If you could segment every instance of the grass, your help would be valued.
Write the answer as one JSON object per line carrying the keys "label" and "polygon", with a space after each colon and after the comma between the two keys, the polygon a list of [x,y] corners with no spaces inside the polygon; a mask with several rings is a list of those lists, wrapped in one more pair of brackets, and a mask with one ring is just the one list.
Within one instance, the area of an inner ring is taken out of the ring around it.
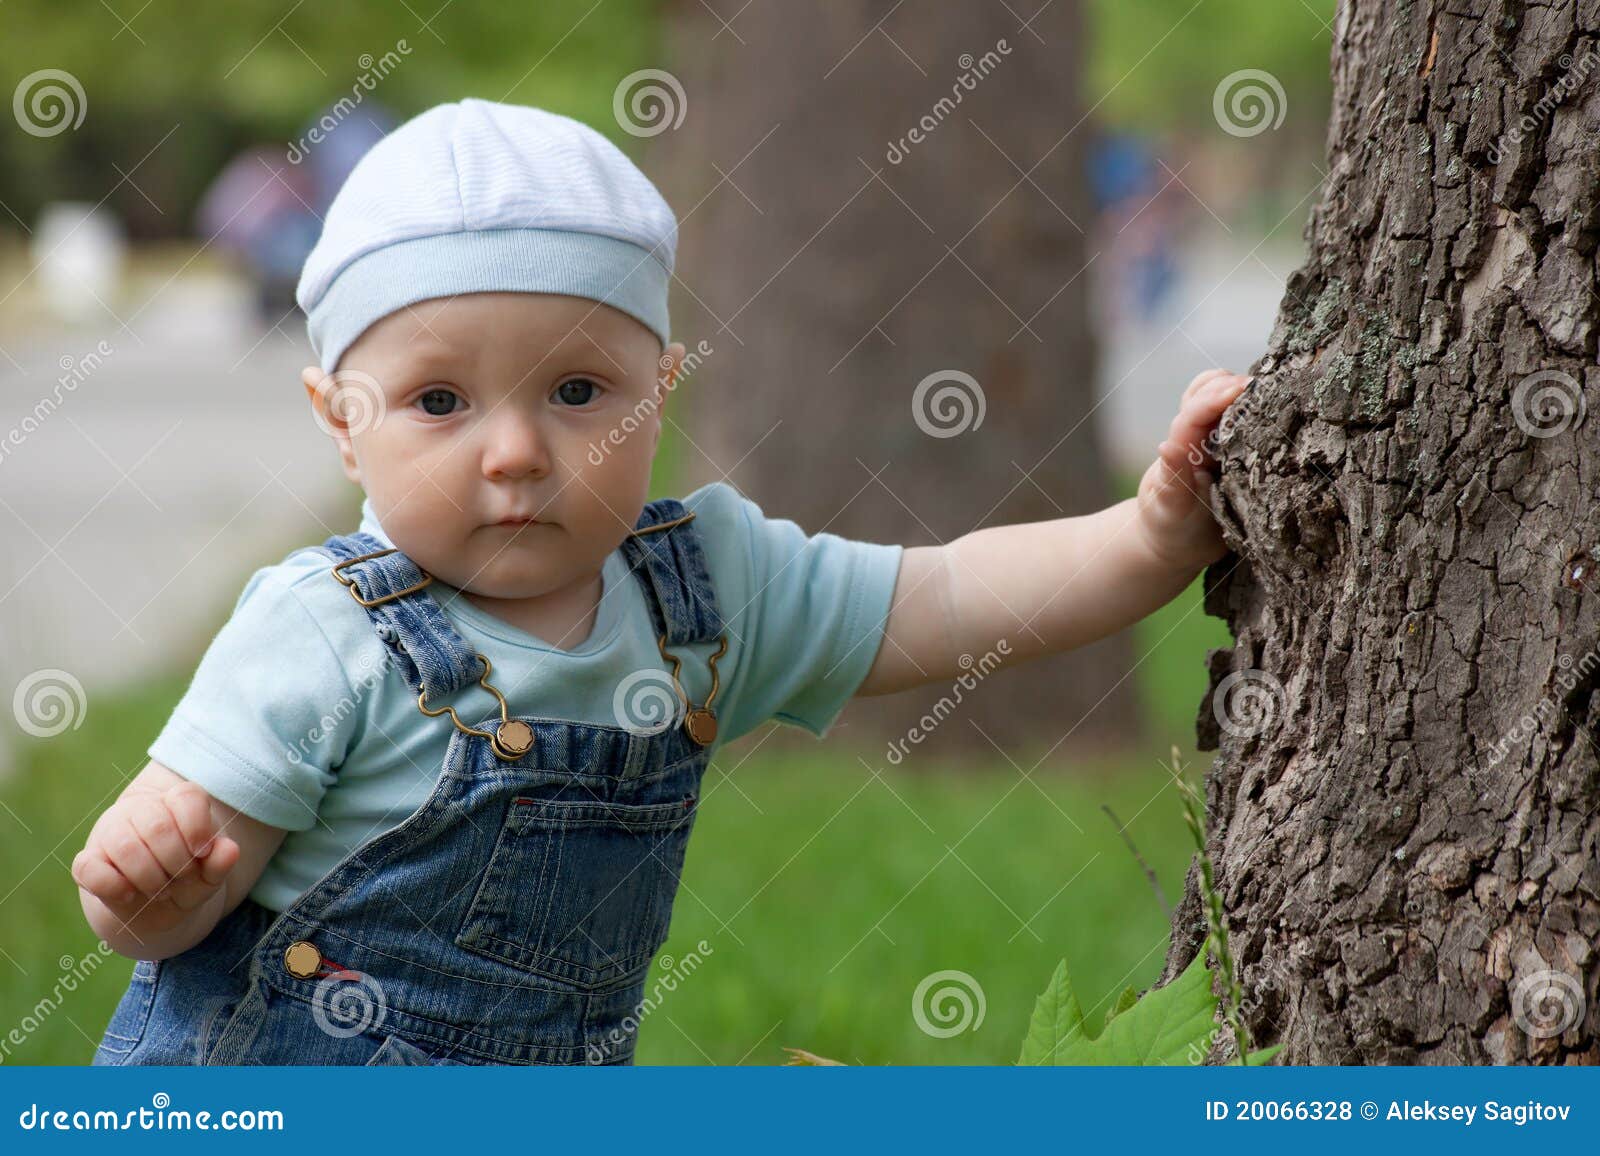
{"label": "grass", "polygon": [[[905,771],[875,779],[848,752],[748,761],[729,774],[713,770],[664,956],[679,961],[702,940],[709,946],[695,971],[645,1015],[641,1026],[640,1063],[782,1063],[786,1044],[848,1063],[1006,1064],[1015,1062],[1035,996],[1064,954],[1092,999],[1113,994],[1129,983],[1148,984],[1160,970],[1168,922],[1150,886],[1099,804],[1109,801],[1174,897],[1187,861],[1181,815],[1160,771],[1109,766],[1067,777],[1060,765],[1042,767],[1027,781],[1009,765]],[[944,970],[966,973],[952,985],[983,996],[984,1019],[972,1030],[941,1038],[921,1030],[912,1011],[914,994],[923,978]]]}
{"label": "grass", "polygon": [[[132,962],[115,955],[101,961],[97,941],[85,921],[69,871],[72,858],[83,845],[92,823],[146,760],[145,749],[187,685],[188,671],[123,694],[90,694],[78,727],[46,740],[16,736],[15,771],[0,790],[0,936],[0,1061],[29,1064],[87,1063],[132,970]],[[80,969],[94,968],[76,990],[57,997],[57,982]]]}

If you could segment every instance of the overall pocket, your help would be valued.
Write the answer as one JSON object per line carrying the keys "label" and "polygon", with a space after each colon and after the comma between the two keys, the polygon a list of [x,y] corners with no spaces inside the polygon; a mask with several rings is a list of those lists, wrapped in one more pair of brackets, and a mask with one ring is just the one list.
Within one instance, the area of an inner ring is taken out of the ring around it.
{"label": "overall pocket", "polygon": [[366,1066],[399,1065],[457,1065],[462,1062],[451,1058],[437,1058],[400,1036],[391,1034],[386,1037],[383,1042],[366,1062]]}
{"label": "overall pocket", "polygon": [[113,1013],[92,1060],[92,1065],[120,1065],[143,1039],[150,1019],[160,968],[160,961],[138,960],[135,964],[129,984]]}
{"label": "overall pocket", "polygon": [[560,801],[521,796],[513,798],[486,869],[456,939],[458,946],[517,968],[586,988],[598,987],[631,974],[648,962],[665,940],[697,806],[696,795],[687,792],[669,802],[642,805],[589,800]]}

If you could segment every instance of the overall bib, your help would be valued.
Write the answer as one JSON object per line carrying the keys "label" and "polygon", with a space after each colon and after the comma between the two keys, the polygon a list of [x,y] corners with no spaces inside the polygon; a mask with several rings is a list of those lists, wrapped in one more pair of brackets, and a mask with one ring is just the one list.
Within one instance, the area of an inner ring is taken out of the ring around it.
{"label": "overall bib", "polygon": [[[633,1062],[639,1006],[652,959],[665,940],[715,728],[716,660],[727,646],[693,515],[673,498],[648,503],[621,550],[641,583],[680,704],[649,725],[599,725],[509,713],[484,660],[456,632],[426,587],[433,581],[406,556],[364,533],[334,536],[319,547],[338,562],[332,573],[363,606],[426,716],[418,724],[454,727],[443,767],[426,801],[399,825],[360,845],[280,914],[246,898],[199,945],[162,961],[140,961],[93,1058],[93,1064],[627,1064]],[[711,655],[712,690],[705,703],[694,707],[676,680],[681,656],[668,649],[721,641]],[[468,726],[450,705],[481,698],[475,685],[492,693],[500,708]]]}

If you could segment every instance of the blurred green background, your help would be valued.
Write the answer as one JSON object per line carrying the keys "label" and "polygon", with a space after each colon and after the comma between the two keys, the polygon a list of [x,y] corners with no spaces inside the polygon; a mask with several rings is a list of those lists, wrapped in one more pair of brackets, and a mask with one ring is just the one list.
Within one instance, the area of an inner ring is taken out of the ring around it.
{"label": "blurred green background", "polygon": [[[1136,682],[1151,725],[1121,753],[1096,759],[1014,751],[1011,757],[881,770],[880,751],[855,751],[842,736],[807,749],[764,747],[760,732],[721,754],[711,770],[665,957],[680,958],[703,939],[713,946],[699,970],[644,1018],[639,1063],[780,1063],[787,1045],[850,1063],[1014,1063],[1035,996],[1064,956],[1080,991],[1103,1008],[1125,985],[1147,986],[1161,970],[1169,917],[1105,807],[1111,809],[1175,903],[1191,848],[1165,762],[1172,743],[1193,760],[1194,717],[1205,688],[1204,653],[1229,641],[1225,628],[1200,610],[1198,585],[1138,626]],[[243,147],[294,141],[314,110],[348,92],[361,58],[406,39],[414,53],[382,85],[381,100],[403,118],[435,102],[472,95],[541,105],[592,123],[633,153],[641,143],[617,129],[611,107],[618,76],[658,62],[665,9],[650,0],[513,4],[458,0],[433,15],[398,4],[294,5],[236,0],[223,10],[117,1],[71,14],[47,0],[8,0],[0,10],[0,73],[9,83],[46,64],[84,77],[92,109],[81,130],[47,138],[0,134],[0,270],[8,287],[28,261],[24,225],[55,200],[105,198],[134,244],[134,279],[212,268],[212,254],[196,259],[189,221],[209,181]],[[97,690],[81,726],[50,739],[14,738],[11,771],[0,784],[0,1030],[27,1028],[0,1056],[7,1064],[87,1063],[133,964],[115,957],[59,1008],[42,1005],[58,975],[94,949],[67,869],[95,817],[114,797],[181,694],[208,636],[225,619],[236,585],[207,602],[184,653],[136,685]],[[1331,0],[1089,0],[1084,83],[1097,127],[1164,141],[1212,126],[1212,93],[1220,71],[1251,66],[1281,77],[1293,115],[1275,153],[1235,152],[1225,137],[1191,178],[1229,189],[1229,244],[1298,237],[1313,174],[1283,156],[1319,157],[1326,105]],[[986,1001],[982,1025],[944,1039],[919,1029],[910,1006],[923,977],[948,968],[969,974]],[[0,340],[30,331],[38,322],[26,288],[0,300]],[[666,435],[655,492],[676,493],[683,447]],[[181,148],[161,144],[175,123],[184,126]]]}
{"label": "blurred green background", "polygon": [[[611,109],[617,77],[660,63],[665,11],[657,0],[562,0],[534,5],[507,5],[487,0],[454,0],[433,15],[385,0],[359,0],[330,8],[268,0],[233,0],[224,19],[176,4],[110,5],[66,19],[51,0],[6,0],[0,74],[13,80],[47,64],[82,78],[92,112],[76,130],[42,139],[21,134],[0,135],[0,201],[25,222],[50,200],[104,192],[103,173],[138,173],[106,199],[134,236],[165,237],[181,231],[205,186],[239,149],[261,141],[286,144],[299,138],[314,111],[352,92],[352,78],[403,40],[409,50],[402,65],[383,77],[375,95],[402,116],[466,95],[540,105],[590,123],[627,149],[640,143],[617,128]],[[1328,52],[1333,0],[1088,0],[1083,6],[1090,34],[1084,53],[1086,101],[1099,128],[1175,136],[1212,126],[1212,93],[1221,72],[1249,66],[1279,77],[1290,109],[1313,111],[1289,121],[1289,130],[1320,143],[1328,97]],[[1276,179],[1262,179],[1252,191],[1267,214],[1282,192]],[[182,126],[182,145],[147,159],[176,123]],[[1281,148],[1261,165],[1263,176],[1281,176]]]}

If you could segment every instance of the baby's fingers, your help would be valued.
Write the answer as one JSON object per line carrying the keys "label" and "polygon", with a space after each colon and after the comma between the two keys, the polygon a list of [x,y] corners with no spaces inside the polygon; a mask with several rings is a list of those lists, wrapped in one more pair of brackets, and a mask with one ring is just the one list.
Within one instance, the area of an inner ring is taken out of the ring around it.
{"label": "baby's fingers", "polygon": [[97,848],[87,847],[73,859],[71,873],[76,883],[109,906],[119,906],[130,902],[140,894],[137,888],[112,864],[104,853]]}
{"label": "baby's fingers", "polygon": [[222,883],[237,863],[241,854],[241,849],[236,841],[226,836],[217,836],[210,852],[197,864],[199,874],[210,886],[214,887]]}
{"label": "baby's fingers", "polygon": [[1199,390],[1180,407],[1180,416],[1186,416],[1191,420],[1208,428],[1215,423],[1222,413],[1243,391],[1253,379],[1250,375],[1228,374],[1213,379],[1203,388]]}
{"label": "baby's fingers", "polygon": [[120,812],[108,812],[110,819],[96,841],[108,860],[139,892],[148,897],[156,896],[168,880],[168,873],[160,861],[146,845],[128,815]]}
{"label": "baby's fingers", "polygon": [[[164,796],[143,800],[141,805],[129,809],[128,818],[147,849],[157,862],[163,875],[162,884],[182,873],[197,857],[190,847],[183,831]],[[147,890],[147,894],[156,894]]]}
{"label": "baby's fingers", "polygon": [[1210,382],[1222,377],[1234,376],[1231,370],[1219,368],[1212,368],[1200,373],[1189,383],[1181,397],[1181,402],[1185,402],[1198,391],[1203,388]]}
{"label": "baby's fingers", "polygon": [[1191,457],[1192,451],[1188,445],[1174,436],[1163,441],[1158,447],[1158,458],[1163,468],[1159,480],[1163,486],[1169,483],[1173,478],[1186,476],[1197,464]]}
{"label": "baby's fingers", "polygon": [[237,843],[226,837],[217,837],[211,853],[173,880],[162,894],[179,910],[188,911],[200,906],[212,897],[237,862],[240,850]]}
{"label": "baby's fingers", "polygon": [[197,783],[185,781],[168,789],[162,797],[190,852],[198,858],[208,852],[217,827],[211,811],[211,796]]}
{"label": "baby's fingers", "polygon": [[1210,458],[1207,442],[1208,436],[1217,424],[1222,414],[1240,395],[1252,379],[1243,375],[1227,375],[1214,379],[1184,402],[1169,431],[1169,439],[1184,448],[1191,467],[1202,465]]}

